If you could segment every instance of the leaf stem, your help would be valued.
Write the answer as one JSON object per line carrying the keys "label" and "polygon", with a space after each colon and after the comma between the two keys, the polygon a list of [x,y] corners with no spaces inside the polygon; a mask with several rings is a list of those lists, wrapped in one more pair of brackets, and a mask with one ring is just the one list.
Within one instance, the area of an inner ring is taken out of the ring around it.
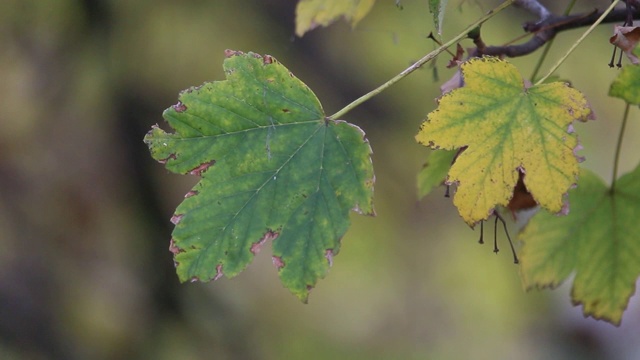
{"label": "leaf stem", "polygon": [[[530,79],[533,82],[537,76],[540,70],[543,63],[546,58],[551,47],[555,39],[555,36],[546,44],[543,50],[542,54],[538,60],[535,67]],[[569,4],[565,10],[563,14],[564,16],[568,16],[570,13],[577,0],[572,0]]]}
{"label": "leaf stem", "polygon": [[608,8],[602,14],[582,35],[571,47],[565,54],[565,55],[558,60],[546,75],[536,82],[536,85],[543,83],[546,79],[554,73],[559,67],[577,47],[604,19],[614,8],[618,4],[620,0],[614,0]]}
{"label": "leaf stem", "polygon": [[627,123],[630,108],[630,104],[626,102],[625,112],[624,110],[623,120],[618,138],[616,149],[614,157],[613,173],[612,177],[613,177],[610,189],[611,194],[615,191],[615,187],[618,173],[618,168],[621,148],[623,137]]}
{"label": "leaf stem", "polygon": [[356,107],[380,93],[419,68],[426,63],[431,60],[444,51],[449,47],[462,39],[472,30],[476,28],[489,19],[512,4],[516,0],[507,0],[467,27],[458,35],[428,54],[394,77],[375,89],[357,99],[334,114],[328,117],[328,120],[334,120],[342,118],[347,113]]}

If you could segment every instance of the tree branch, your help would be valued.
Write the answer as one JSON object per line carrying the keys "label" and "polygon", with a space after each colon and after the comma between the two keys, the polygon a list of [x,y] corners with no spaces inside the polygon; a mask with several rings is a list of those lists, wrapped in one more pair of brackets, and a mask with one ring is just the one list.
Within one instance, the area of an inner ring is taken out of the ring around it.
{"label": "tree branch", "polygon": [[[484,55],[516,57],[527,55],[533,52],[555,37],[556,34],[563,31],[591,25],[604,13],[600,10],[594,10],[594,12],[582,14],[565,16],[559,16],[551,14],[539,21],[534,23],[525,23],[523,27],[526,32],[534,33],[533,38],[522,44],[502,46],[488,46],[480,50]],[[618,9],[611,12],[603,21],[603,23],[609,23],[622,22],[626,21],[629,13],[627,9]],[[632,15],[634,19],[640,19],[640,7],[636,6],[636,1],[628,0],[626,5],[631,6]],[[531,10],[528,6],[526,9],[540,16],[545,11],[537,10]],[[535,6],[536,1],[520,1],[520,3],[526,3],[530,6]]]}
{"label": "tree branch", "polygon": [[545,7],[536,0],[517,0],[513,3],[516,7],[520,7],[528,11],[537,16],[541,20],[546,19],[553,14]]}

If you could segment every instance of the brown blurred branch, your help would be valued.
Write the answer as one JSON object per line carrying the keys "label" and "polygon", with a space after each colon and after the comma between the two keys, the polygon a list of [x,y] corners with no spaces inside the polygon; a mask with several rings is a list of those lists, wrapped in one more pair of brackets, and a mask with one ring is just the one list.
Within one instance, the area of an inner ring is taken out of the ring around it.
{"label": "brown blurred branch", "polygon": [[537,16],[541,20],[545,19],[553,14],[545,7],[536,0],[517,0],[514,2],[514,6],[522,8],[528,11]]}
{"label": "brown blurred branch", "polygon": [[[499,46],[487,46],[477,50],[480,53],[486,55],[516,57],[530,54],[555,37],[555,35],[563,31],[592,25],[602,14],[602,10],[595,10],[589,13],[565,16],[561,16],[550,13],[543,7],[535,1],[520,1],[518,5],[541,18],[536,22],[529,22],[522,25],[525,31],[534,35],[530,40],[522,44]],[[640,19],[640,8],[638,0],[626,0],[627,8],[618,9],[613,11],[604,19],[603,23],[610,23],[623,22],[627,21],[630,15],[633,19]],[[536,8],[536,4],[541,6]]]}

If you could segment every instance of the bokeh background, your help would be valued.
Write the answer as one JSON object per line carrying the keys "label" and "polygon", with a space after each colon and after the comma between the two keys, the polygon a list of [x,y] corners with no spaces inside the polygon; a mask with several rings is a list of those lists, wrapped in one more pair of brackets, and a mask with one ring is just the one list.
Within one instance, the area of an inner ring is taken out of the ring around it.
{"label": "bokeh background", "polygon": [[[162,124],[161,111],[175,103],[180,90],[211,80],[223,80],[222,64],[225,48],[273,55],[315,91],[330,114],[379,85],[436,47],[427,37],[433,26],[426,0],[402,0],[403,11],[391,0],[381,0],[355,30],[342,21],[294,38],[295,1],[235,0],[2,0],[0,4],[0,359],[618,359],[640,359],[640,303],[634,296],[620,328],[582,317],[581,309],[570,306],[570,281],[554,291],[524,293],[503,234],[499,233],[503,251],[494,256],[491,245],[477,245],[478,231],[468,229],[440,188],[420,202],[416,197],[415,178],[429,151],[412,140],[421,122],[434,107],[439,85],[453,74],[444,56],[362,106],[345,117],[365,130],[375,153],[377,218],[354,216],[330,274],[312,292],[309,304],[303,304],[281,286],[266,247],[244,273],[231,280],[224,278],[212,283],[178,284],[169,250],[172,212],[197,178],[171,174],[151,159],[142,138],[154,123]],[[599,120],[577,126],[587,159],[584,165],[610,181],[615,141],[621,121],[624,102],[606,97],[610,82],[618,72],[607,67],[612,49],[608,42],[612,26],[604,24],[557,71],[589,97]],[[450,1],[443,36],[449,38],[499,2],[489,1]],[[486,43],[501,44],[522,34],[521,25],[530,15],[510,8],[482,29]],[[640,160],[636,147],[640,140],[639,111],[634,109],[623,148],[621,172],[630,171]],[[580,30],[560,34],[547,62],[547,67],[580,35]],[[512,60],[528,77],[539,54]],[[578,1],[575,11],[587,11],[610,4],[606,1]],[[566,1],[541,1],[559,12]],[[512,236],[520,225],[511,224]]]}

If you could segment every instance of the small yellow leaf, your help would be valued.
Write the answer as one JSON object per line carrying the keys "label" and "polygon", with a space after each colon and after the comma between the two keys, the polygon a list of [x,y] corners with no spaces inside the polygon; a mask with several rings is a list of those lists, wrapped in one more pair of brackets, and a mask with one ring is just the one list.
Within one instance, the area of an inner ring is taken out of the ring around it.
{"label": "small yellow leaf", "polygon": [[468,146],[455,162],[449,172],[449,182],[459,184],[453,201],[464,220],[472,226],[481,220],[487,219],[497,205],[507,206],[513,195],[520,171],[524,174],[524,184],[538,204],[556,214],[563,208],[563,196],[576,181],[578,174],[578,159],[574,152],[579,144],[570,124],[575,120],[586,121],[592,112],[583,94],[564,83],[557,82],[543,84],[527,88],[520,74],[514,66],[505,61],[494,58],[480,58],[464,63],[461,67],[465,85],[446,94],[440,99],[438,108],[429,114],[416,137],[417,141],[423,145],[450,150]]}
{"label": "small yellow leaf", "polygon": [[354,27],[373,7],[375,0],[300,0],[296,9],[296,35],[301,37],[307,32],[319,26],[327,26],[342,16]]}

